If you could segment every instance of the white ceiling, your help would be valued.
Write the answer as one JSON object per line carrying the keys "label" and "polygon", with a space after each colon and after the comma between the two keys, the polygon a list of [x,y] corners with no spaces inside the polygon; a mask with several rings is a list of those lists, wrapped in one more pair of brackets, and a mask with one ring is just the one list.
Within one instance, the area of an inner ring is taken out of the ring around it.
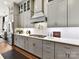
{"label": "white ceiling", "polygon": [[9,4],[14,3],[12,2],[19,3],[23,0],[0,0],[0,5],[4,5],[4,2],[7,2]]}
{"label": "white ceiling", "polygon": [[[19,3],[23,0],[0,0],[0,16],[2,16],[6,14],[7,14],[8,10],[7,8],[8,6],[9,5],[14,2],[17,3]],[[5,3],[6,2],[8,3]]]}

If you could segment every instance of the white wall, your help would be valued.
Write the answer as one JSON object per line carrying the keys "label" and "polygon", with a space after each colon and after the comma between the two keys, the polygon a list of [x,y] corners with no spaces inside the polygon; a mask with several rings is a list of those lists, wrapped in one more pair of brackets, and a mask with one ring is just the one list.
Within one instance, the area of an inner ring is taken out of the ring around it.
{"label": "white wall", "polygon": [[79,39],[79,27],[64,27],[62,28],[48,28],[47,31],[48,31],[47,34],[50,33],[52,33],[54,31],[60,31],[61,33],[61,38],[68,38],[75,39]]}
{"label": "white wall", "polygon": [[3,6],[1,7],[0,8],[0,16],[4,16],[8,14],[8,7],[4,6]]}
{"label": "white wall", "polygon": [[4,18],[0,17],[0,33],[2,33],[2,19]]}

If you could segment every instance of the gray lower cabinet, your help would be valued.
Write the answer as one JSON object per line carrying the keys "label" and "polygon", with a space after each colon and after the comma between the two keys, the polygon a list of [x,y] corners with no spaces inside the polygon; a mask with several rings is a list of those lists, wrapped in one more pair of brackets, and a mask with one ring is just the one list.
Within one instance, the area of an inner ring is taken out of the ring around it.
{"label": "gray lower cabinet", "polygon": [[68,54],[70,54],[70,48],[68,48],[68,46],[63,44],[55,43],[55,59],[68,59]]}
{"label": "gray lower cabinet", "polygon": [[29,51],[29,41],[27,37],[22,38],[24,39],[24,49],[27,51]]}
{"label": "gray lower cabinet", "polygon": [[18,35],[14,35],[14,45],[19,46],[20,42],[19,44],[19,36]]}
{"label": "gray lower cabinet", "polygon": [[49,41],[43,41],[43,59],[54,59],[54,43]]}
{"label": "gray lower cabinet", "polygon": [[55,43],[55,59],[79,59],[79,47],[69,45],[57,43]]}
{"label": "gray lower cabinet", "polygon": [[79,59],[79,47],[73,46],[69,47],[71,48],[70,58],[68,59]]}
{"label": "gray lower cabinet", "polygon": [[16,35],[14,35],[14,45],[15,45],[33,54],[43,59],[79,59],[79,46],[75,46],[61,43],[58,43],[50,41],[44,40],[33,38],[28,38],[24,36]]}
{"label": "gray lower cabinet", "polygon": [[19,47],[23,49],[24,49],[24,37],[23,36],[19,36]]}
{"label": "gray lower cabinet", "polygon": [[30,38],[28,38],[29,42],[29,52],[30,52],[39,57],[42,58],[42,40],[38,39]]}
{"label": "gray lower cabinet", "polygon": [[14,44],[19,47],[23,49],[24,49],[24,41],[23,37],[19,35],[15,35],[14,38]]}

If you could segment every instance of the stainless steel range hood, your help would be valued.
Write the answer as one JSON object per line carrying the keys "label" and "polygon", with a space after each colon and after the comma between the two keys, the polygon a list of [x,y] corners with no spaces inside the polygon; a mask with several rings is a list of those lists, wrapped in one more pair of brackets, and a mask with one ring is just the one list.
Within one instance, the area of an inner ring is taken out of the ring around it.
{"label": "stainless steel range hood", "polygon": [[33,14],[32,19],[39,18],[40,17],[44,17],[44,13],[41,11],[37,11],[39,12],[34,12],[34,16]]}
{"label": "stainless steel range hood", "polygon": [[44,8],[43,5],[43,3],[44,5],[43,0],[39,0],[39,3],[38,0],[35,0],[34,3],[35,3],[34,6],[34,15],[32,17],[31,22],[34,23],[38,22],[42,22],[46,21],[46,18],[44,14],[43,9]]}

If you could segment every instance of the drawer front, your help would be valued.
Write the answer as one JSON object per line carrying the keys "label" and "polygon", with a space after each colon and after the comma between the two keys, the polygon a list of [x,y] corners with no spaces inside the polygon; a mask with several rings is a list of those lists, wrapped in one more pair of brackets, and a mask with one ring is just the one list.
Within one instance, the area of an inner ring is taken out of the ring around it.
{"label": "drawer front", "polygon": [[52,46],[54,46],[54,42],[48,41],[43,41],[43,45]]}

